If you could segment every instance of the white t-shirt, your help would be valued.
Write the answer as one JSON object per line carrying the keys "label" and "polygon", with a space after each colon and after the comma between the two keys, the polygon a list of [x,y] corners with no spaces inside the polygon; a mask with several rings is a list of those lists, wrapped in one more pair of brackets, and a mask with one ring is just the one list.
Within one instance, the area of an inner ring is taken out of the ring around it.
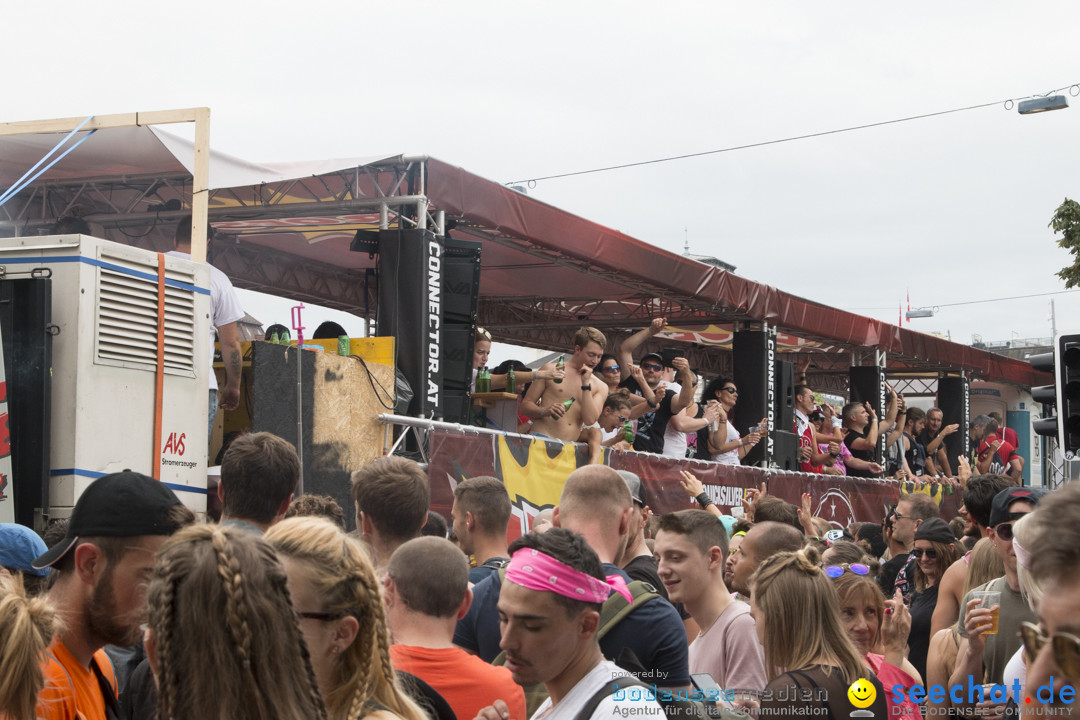
{"label": "white t-shirt", "polygon": [[[213,370],[214,345],[216,336],[216,328],[241,320],[245,314],[228,277],[214,266],[209,265],[210,272],[211,318],[211,323],[209,342],[209,389],[217,391],[218,387],[215,374]],[[191,260],[190,254],[176,251],[168,251],[166,255]]]}
{"label": "white t-shirt", "polygon": [[[663,453],[664,456],[686,459],[687,450],[687,434],[676,430],[673,424],[669,421],[665,429]],[[681,392],[682,386],[676,382],[671,382],[666,384],[666,388],[674,391],[677,397]]]}
{"label": "white t-shirt", "polygon": [[[713,455],[712,460],[719,463],[727,465],[741,465],[738,452],[740,447],[736,447],[724,453]],[[740,435],[734,425],[734,422],[729,418],[725,424],[727,431],[726,442],[730,443],[740,439]]]}
{"label": "white t-shirt", "polygon": [[[612,679],[627,674],[613,662],[603,660],[583,677],[556,706],[552,706],[551,697],[547,698],[532,716],[532,720],[573,720],[589,701],[591,697]],[[630,686],[625,692],[619,691],[601,700],[591,718],[595,720],[607,720],[613,718],[622,718],[630,715],[648,720],[664,720],[665,716],[663,709],[655,700],[644,699],[650,690],[637,686]]]}

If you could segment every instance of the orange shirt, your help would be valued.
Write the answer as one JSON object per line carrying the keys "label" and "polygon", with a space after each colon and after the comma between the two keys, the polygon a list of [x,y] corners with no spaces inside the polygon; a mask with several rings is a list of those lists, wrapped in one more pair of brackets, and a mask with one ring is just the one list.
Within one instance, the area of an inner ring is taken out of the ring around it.
{"label": "orange shirt", "polygon": [[446,700],[460,720],[476,717],[481,709],[492,704],[494,700],[501,699],[507,704],[511,718],[522,719],[527,717],[525,697],[522,688],[514,682],[509,670],[504,667],[494,666],[458,648],[432,649],[413,646],[391,645],[390,654],[394,668],[417,676],[429,684]]}
{"label": "orange shirt", "polygon": [[[74,658],[58,636],[49,647],[47,658],[42,667],[45,677],[45,686],[40,694],[36,711],[39,717],[45,720],[106,720],[105,703],[96,675],[89,667],[85,667]],[[111,662],[104,651],[100,649],[93,654],[100,669],[112,686],[115,698],[116,680]]]}

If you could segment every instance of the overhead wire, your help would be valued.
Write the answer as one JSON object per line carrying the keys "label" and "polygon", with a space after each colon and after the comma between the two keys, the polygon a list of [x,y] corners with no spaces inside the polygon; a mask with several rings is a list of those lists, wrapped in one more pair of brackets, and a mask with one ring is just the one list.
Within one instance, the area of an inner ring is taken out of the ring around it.
{"label": "overhead wire", "polygon": [[[917,309],[933,308],[935,309],[942,308],[1013,300],[1033,298],[1061,294],[1080,292],[1080,289],[1064,290],[1007,297],[992,298],[951,303],[926,305],[921,306]],[[864,310],[896,310],[896,307],[891,307],[884,306],[880,307],[850,307],[845,309],[849,311]]]}
{"label": "overhead wire", "polygon": [[[532,186],[541,181],[604,172],[730,152],[861,130],[951,114],[1000,105],[1010,110],[1015,98],[1001,100],[900,118],[783,138],[705,151],[576,171],[561,173],[506,182],[507,186],[525,184]],[[1044,97],[1056,92],[1075,89],[1080,93],[1080,82],[1048,91],[1045,95],[1030,97]]]}

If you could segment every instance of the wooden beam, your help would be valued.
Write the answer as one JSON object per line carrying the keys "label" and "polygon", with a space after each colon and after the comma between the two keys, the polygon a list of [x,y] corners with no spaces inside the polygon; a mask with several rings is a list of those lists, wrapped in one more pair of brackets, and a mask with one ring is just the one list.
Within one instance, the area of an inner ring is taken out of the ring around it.
{"label": "wooden beam", "polygon": [[[194,122],[198,125],[199,115],[204,112],[208,120],[209,108],[191,108],[187,109],[126,113],[95,116],[81,128],[86,131],[98,129],[158,124],[171,124],[189,122]],[[70,132],[86,119],[84,117],[67,118],[0,123],[0,136],[25,134]]]}
{"label": "wooden beam", "polygon": [[210,150],[209,145],[209,124],[210,112],[208,108],[196,108],[194,112],[195,129],[192,198],[192,210],[191,259],[196,262],[205,262],[207,254],[207,240],[206,233],[208,221],[209,173]]}

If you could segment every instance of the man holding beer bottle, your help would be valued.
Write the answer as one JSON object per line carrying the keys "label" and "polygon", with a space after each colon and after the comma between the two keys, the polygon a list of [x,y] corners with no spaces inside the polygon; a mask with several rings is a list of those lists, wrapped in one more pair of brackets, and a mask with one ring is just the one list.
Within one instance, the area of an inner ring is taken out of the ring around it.
{"label": "man holding beer bottle", "polygon": [[[606,339],[600,331],[591,327],[582,327],[573,335],[574,351],[569,359],[560,358],[566,376],[550,380],[538,379],[533,382],[521,403],[521,414],[533,420],[531,433],[537,436],[554,438],[570,442],[577,441],[584,426],[597,423],[609,390],[607,384],[599,380],[594,381],[593,372],[603,355]],[[542,365],[541,371],[556,369],[560,363]]]}

